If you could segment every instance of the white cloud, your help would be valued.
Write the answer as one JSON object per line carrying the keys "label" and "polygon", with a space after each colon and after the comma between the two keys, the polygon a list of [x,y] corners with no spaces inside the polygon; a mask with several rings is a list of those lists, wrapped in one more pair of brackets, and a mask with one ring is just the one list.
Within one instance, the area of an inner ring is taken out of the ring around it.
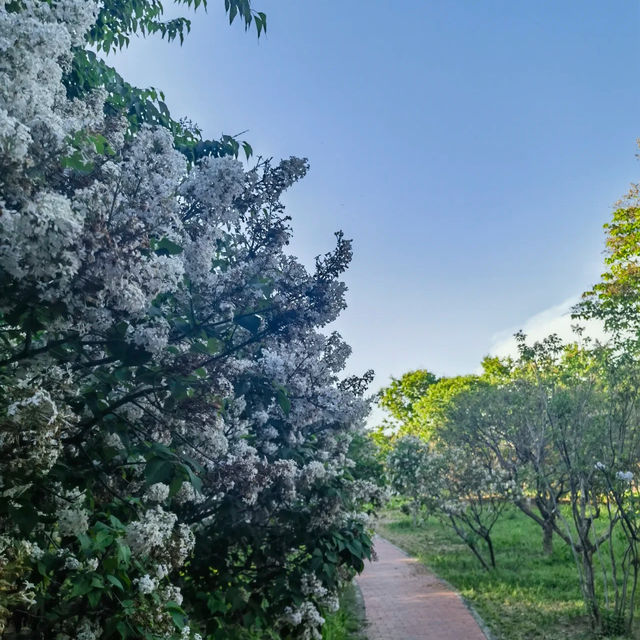
{"label": "white cloud", "polygon": [[523,322],[521,326],[498,332],[492,338],[489,353],[500,357],[511,356],[517,356],[517,347],[513,334],[520,329],[527,335],[529,343],[540,340],[551,334],[556,334],[565,341],[571,341],[577,339],[571,328],[575,323],[585,327],[584,335],[602,341],[607,340],[601,322],[593,320],[587,321],[582,320],[578,321],[571,317],[571,309],[581,298],[576,295],[558,304],[536,314]]}

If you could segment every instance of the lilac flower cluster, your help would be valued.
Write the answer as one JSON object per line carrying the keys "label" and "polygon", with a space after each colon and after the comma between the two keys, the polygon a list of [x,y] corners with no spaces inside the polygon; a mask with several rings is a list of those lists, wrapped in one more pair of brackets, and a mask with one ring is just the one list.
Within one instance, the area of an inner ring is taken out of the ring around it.
{"label": "lilac flower cluster", "polygon": [[[335,608],[337,587],[362,560],[339,551],[345,536],[366,535],[359,507],[378,488],[349,480],[347,449],[368,410],[368,401],[339,378],[350,350],[338,335],[321,332],[344,309],[344,284],[338,279],[352,258],[350,244],[339,233],[335,250],[318,259],[312,273],[285,251],[292,232],[279,197],[308,171],[307,160],[292,158],[275,165],[265,160],[248,170],[232,157],[207,157],[190,166],[167,129],[142,126],[132,136],[122,116],[106,115],[104,90],[70,98],[64,84],[74,51],[96,19],[100,3],[89,0],[24,1],[15,7],[0,1],[0,318],[6,339],[0,347],[0,509],[13,518],[0,517],[0,567],[12,567],[8,595],[0,604],[0,632],[28,627],[34,637],[96,639],[129,628],[133,637],[193,638],[238,624],[243,601],[252,612],[259,596],[263,615],[283,637],[318,637],[324,610]],[[14,603],[31,603],[47,617],[25,618],[16,613]]]}

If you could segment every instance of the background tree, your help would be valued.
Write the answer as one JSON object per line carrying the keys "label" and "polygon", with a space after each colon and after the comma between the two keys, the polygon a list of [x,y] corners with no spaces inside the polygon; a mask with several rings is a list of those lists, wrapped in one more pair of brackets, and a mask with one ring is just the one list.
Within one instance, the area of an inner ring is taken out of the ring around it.
{"label": "background tree", "polygon": [[457,395],[449,407],[440,437],[447,442],[457,442],[478,451],[490,450],[504,473],[520,488],[514,503],[526,514],[542,527],[542,551],[550,556],[554,531],[563,538],[567,536],[557,523],[557,505],[566,493],[566,477],[559,470],[556,453],[553,448],[546,403],[546,393],[552,393],[553,377],[543,379],[534,375],[528,364],[522,363],[511,369],[507,378],[503,369],[499,377],[485,377],[482,383]]}
{"label": "background tree", "polygon": [[425,394],[431,385],[437,382],[437,377],[432,373],[426,370],[421,369],[406,373],[399,379],[392,378],[391,384],[381,390],[378,399],[379,405],[389,413],[394,425],[406,423],[412,420],[415,414],[415,405]]}
{"label": "background tree", "polygon": [[435,375],[425,370],[418,370],[409,373],[399,379],[394,379],[390,385],[379,392],[378,405],[390,413],[391,419],[384,422],[381,429],[390,433],[394,436],[412,435],[428,440],[434,433],[442,422],[447,408],[456,395],[476,384],[478,377],[473,375],[437,379]]}
{"label": "background tree", "polygon": [[415,527],[421,518],[432,515],[449,524],[486,570],[496,567],[495,552],[491,535],[491,531],[506,506],[515,486],[496,464],[490,451],[484,450],[480,451],[442,441],[431,443],[415,436],[400,436],[395,442],[387,461],[388,476],[391,488],[399,494],[409,499],[409,510]]}
{"label": "background tree", "polygon": [[599,319],[603,321],[608,331],[618,340],[625,339],[627,350],[637,351],[637,339],[640,327],[640,186],[633,184],[624,198],[618,202],[610,222],[604,224],[606,253],[605,263],[608,268],[601,276],[601,281],[583,295],[583,300],[574,310],[578,317]]}

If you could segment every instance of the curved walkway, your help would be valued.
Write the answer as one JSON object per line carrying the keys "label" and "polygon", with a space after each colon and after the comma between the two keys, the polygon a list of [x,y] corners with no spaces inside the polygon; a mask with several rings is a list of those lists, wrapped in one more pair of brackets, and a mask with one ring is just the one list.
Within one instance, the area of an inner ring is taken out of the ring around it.
{"label": "curved walkway", "polygon": [[376,536],[375,547],[378,559],[374,562],[367,563],[363,572],[357,579],[364,600],[368,625],[367,633],[370,640],[486,640],[486,637],[470,612],[456,593],[447,585],[432,574],[417,560],[410,557],[386,540]]}

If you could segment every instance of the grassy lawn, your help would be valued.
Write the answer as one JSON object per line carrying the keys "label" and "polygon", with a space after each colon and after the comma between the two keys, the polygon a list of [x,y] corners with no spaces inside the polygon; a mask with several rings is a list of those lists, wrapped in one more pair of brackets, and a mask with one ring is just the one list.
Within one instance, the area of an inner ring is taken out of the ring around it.
{"label": "grassy lawn", "polygon": [[348,585],[343,592],[340,598],[340,609],[335,613],[328,616],[322,630],[322,636],[323,640],[366,640],[363,632],[364,624],[364,612],[361,604],[357,596],[355,585]]}
{"label": "grassy lawn", "polygon": [[423,526],[413,527],[410,517],[393,508],[382,513],[377,526],[378,533],[420,560],[437,574],[452,584],[473,605],[498,640],[574,640],[590,638],[588,621],[585,614],[574,562],[569,548],[560,540],[554,540],[554,554],[548,558],[541,553],[541,529],[514,507],[506,512],[496,525],[492,536],[496,550],[497,570],[493,572],[484,571],[468,549],[457,537],[452,529],[431,518]]}

